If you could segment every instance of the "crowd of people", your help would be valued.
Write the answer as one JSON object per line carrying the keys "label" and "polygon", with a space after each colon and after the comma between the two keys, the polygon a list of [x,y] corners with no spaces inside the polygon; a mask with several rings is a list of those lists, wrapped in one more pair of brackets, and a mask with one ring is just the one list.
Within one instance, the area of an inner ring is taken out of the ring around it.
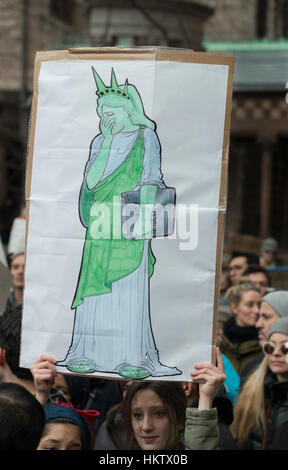
{"label": "crowd of people", "polygon": [[12,286],[4,313],[0,317],[0,450],[172,450],[288,450],[288,444],[288,376],[288,292],[274,287],[267,267],[274,266],[276,246],[274,240],[264,240],[260,257],[250,253],[236,252],[231,254],[227,266],[223,266],[218,318],[216,364],[191,364],[191,381],[111,380],[101,378],[62,374],[58,372],[53,357],[39,354],[39,358],[27,370],[19,366],[24,278],[24,252],[13,254],[9,259]]}

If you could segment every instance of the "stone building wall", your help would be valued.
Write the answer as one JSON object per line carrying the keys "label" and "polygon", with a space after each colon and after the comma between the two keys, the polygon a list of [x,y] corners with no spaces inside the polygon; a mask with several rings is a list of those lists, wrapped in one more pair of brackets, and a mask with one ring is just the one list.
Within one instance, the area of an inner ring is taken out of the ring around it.
{"label": "stone building wall", "polygon": [[[210,40],[221,41],[246,41],[258,39],[257,28],[257,0],[197,0],[200,4],[214,8],[214,15],[209,18],[205,25],[205,37]],[[266,31],[265,38],[270,39],[277,39],[283,35],[284,7],[282,1],[268,0],[260,0],[259,4],[263,6],[267,2],[266,23]]]}
{"label": "stone building wall", "polygon": [[[23,81],[31,90],[33,78],[33,71],[35,54],[37,50],[44,50],[55,49],[59,43],[61,43],[66,36],[73,32],[79,27],[84,28],[88,22],[83,9],[82,14],[76,14],[81,5],[75,3],[71,0],[70,4],[73,12],[72,21],[66,22],[51,13],[51,0],[0,0],[0,61],[1,65],[0,84],[0,91],[19,91],[23,86]],[[77,19],[81,17],[81,21]]]}
{"label": "stone building wall", "polygon": [[73,31],[73,25],[66,23],[55,16],[51,15],[49,5],[49,0],[43,0],[39,2],[38,0],[29,0],[30,6],[29,5],[28,28],[28,53],[27,76],[28,85],[32,86],[34,62],[36,52],[40,50],[52,50],[58,47],[57,46],[63,39],[67,35]]}
{"label": "stone building wall", "polygon": [[[72,0],[0,0],[0,62],[1,66],[0,81],[0,233],[4,245],[6,245],[12,221],[17,216],[24,203],[25,162],[28,124],[33,86],[34,62],[36,51],[55,49],[70,34],[86,26],[88,22],[88,16],[83,9],[84,3],[77,3]],[[64,18],[57,14],[57,9],[53,11],[52,7],[59,7],[62,2]],[[68,7],[68,17],[66,22],[65,13]],[[70,10],[70,5],[76,7]]]}
{"label": "stone building wall", "polygon": [[22,12],[21,5],[21,0],[0,0],[0,61],[1,65],[0,84],[0,90],[13,91],[20,89],[21,85],[22,37],[21,16]]}
{"label": "stone building wall", "polygon": [[207,39],[220,41],[250,40],[255,39],[255,12],[256,0],[199,0],[201,4],[214,8],[214,14],[207,22],[205,26],[205,36]]}

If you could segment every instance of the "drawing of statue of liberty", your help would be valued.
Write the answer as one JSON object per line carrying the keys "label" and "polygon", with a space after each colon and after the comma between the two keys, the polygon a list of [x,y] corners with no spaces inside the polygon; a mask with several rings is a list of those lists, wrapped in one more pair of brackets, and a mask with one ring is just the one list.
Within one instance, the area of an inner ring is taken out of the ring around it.
{"label": "drawing of statue of liberty", "polygon": [[[151,249],[152,229],[151,216],[158,191],[166,188],[161,170],[161,148],[156,131],[156,124],[145,115],[141,98],[135,86],[127,82],[119,86],[113,68],[110,86],[106,86],[94,68],[92,69],[97,88],[97,113],[100,118],[100,132],[92,141],[79,198],[79,208],[80,220],[86,228],[86,235],[77,287],[71,308],[75,310],[72,340],[65,359],[56,363],[75,373],[114,373],[126,378],[135,379],[178,375],[183,373],[175,367],[161,364],[153,333],[150,315],[150,282],[156,261]],[[114,236],[113,222],[119,214],[115,213],[121,207],[114,204],[116,199],[130,192],[139,193],[139,211],[138,218],[132,226],[132,237]],[[104,207],[108,209],[99,224],[99,209]],[[103,225],[105,225],[105,236],[103,236]]]}

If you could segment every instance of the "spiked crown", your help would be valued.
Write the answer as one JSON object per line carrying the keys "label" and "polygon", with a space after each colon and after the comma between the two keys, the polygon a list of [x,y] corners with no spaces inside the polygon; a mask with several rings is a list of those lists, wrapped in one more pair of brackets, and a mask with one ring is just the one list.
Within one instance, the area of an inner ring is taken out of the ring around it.
{"label": "spiked crown", "polygon": [[92,65],[92,67],[93,73],[97,88],[96,94],[100,97],[102,97],[106,95],[117,95],[122,97],[130,101],[131,102],[133,101],[131,96],[129,96],[128,89],[128,82],[127,78],[124,87],[124,89],[119,88],[114,70],[112,67],[111,76],[111,85],[110,87],[106,86],[96,71]]}

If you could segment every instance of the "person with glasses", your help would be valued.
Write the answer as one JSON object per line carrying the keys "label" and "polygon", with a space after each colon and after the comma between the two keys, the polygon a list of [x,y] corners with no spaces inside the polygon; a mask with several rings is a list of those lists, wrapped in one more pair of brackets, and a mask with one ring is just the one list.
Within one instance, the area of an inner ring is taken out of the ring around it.
{"label": "person with glasses", "polygon": [[238,447],[243,450],[288,450],[288,333],[288,317],[281,317],[273,323],[268,334],[267,339],[262,345],[264,354],[264,358],[261,364],[246,382],[238,396],[234,411],[234,420],[231,427],[231,430]]}
{"label": "person with glasses", "polygon": [[[267,336],[270,329],[274,322],[280,318],[288,316],[288,290],[277,290],[270,292],[262,297],[260,309],[257,321],[255,326],[258,331],[258,340],[261,345],[267,341]],[[264,356],[262,349],[261,349],[260,353],[247,362],[241,373],[241,380],[240,387],[242,387],[244,383],[252,372],[257,368],[262,361]]]}

